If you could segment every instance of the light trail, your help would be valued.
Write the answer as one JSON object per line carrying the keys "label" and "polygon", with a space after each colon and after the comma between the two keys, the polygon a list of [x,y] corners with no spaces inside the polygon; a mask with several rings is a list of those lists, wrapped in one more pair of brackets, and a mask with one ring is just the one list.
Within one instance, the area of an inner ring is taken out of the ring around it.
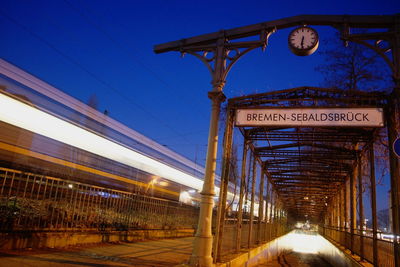
{"label": "light trail", "polygon": [[142,154],[75,125],[15,99],[0,93],[0,120],[27,130],[92,153],[124,164],[167,179],[174,182],[199,190],[201,190],[203,184],[202,180]]}

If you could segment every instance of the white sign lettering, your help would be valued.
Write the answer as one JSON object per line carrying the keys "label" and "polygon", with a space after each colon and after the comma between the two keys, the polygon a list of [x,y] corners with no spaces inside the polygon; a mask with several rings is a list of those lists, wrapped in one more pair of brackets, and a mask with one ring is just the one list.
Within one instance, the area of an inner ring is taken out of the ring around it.
{"label": "white sign lettering", "polygon": [[238,109],[236,112],[236,126],[291,126],[295,127],[304,126],[325,126],[348,127],[384,127],[383,113],[383,109],[379,108],[306,108],[280,109]]}

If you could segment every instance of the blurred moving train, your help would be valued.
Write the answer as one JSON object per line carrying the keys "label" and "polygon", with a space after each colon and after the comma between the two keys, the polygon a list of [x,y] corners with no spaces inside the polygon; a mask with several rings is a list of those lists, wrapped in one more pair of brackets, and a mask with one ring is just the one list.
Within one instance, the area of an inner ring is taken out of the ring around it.
{"label": "blurred moving train", "polygon": [[[105,114],[77,100],[9,63],[0,59],[0,160],[1,166],[39,174],[49,175],[69,180],[168,199],[182,201],[189,204],[196,204],[203,182],[204,168],[118,122]],[[215,177],[218,182],[220,177]]]}

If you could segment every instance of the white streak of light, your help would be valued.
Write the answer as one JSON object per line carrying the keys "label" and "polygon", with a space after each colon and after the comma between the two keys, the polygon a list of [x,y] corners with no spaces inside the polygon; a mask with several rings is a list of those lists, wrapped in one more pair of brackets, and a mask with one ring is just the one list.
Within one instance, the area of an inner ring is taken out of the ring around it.
{"label": "white streak of light", "polygon": [[60,119],[38,109],[18,101],[0,93],[0,120],[19,127],[44,136],[107,158],[167,179],[198,190],[201,190],[203,182],[202,180],[139,153],[102,137],[66,121]]}

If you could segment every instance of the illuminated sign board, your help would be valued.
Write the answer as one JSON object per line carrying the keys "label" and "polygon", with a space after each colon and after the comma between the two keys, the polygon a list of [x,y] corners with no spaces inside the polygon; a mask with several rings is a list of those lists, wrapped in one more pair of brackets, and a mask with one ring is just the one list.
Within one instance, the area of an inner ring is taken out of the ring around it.
{"label": "illuminated sign board", "polygon": [[304,127],[322,127],[326,126],[343,127],[384,127],[383,113],[383,109],[379,108],[295,108],[291,109],[281,108],[276,108],[274,109],[240,109],[236,110],[236,126],[281,126]]}

